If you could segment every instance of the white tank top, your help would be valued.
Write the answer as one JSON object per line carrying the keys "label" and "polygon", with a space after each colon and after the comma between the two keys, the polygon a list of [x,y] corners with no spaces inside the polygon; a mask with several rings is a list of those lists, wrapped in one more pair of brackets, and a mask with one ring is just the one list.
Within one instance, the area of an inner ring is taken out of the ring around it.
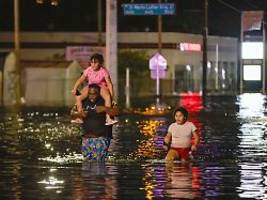
{"label": "white tank top", "polygon": [[171,145],[171,147],[178,148],[187,148],[191,147],[192,133],[197,129],[195,125],[191,122],[186,121],[184,124],[180,125],[176,123],[172,123],[169,127],[168,129],[168,133],[171,133],[172,140]]}

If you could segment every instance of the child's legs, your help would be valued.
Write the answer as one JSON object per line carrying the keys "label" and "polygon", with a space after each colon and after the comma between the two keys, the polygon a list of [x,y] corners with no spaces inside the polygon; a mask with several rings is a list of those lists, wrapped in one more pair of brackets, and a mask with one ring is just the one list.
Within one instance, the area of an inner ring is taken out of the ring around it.
{"label": "child's legs", "polygon": [[169,150],[165,159],[167,161],[172,161],[176,159],[177,157],[178,159],[178,155],[177,151],[173,149],[169,149]]}
{"label": "child's legs", "polygon": [[81,90],[81,94],[80,96],[79,94],[80,98],[81,101],[85,99],[88,95],[88,90],[89,90],[88,86],[86,86]]}
{"label": "child's legs", "polygon": [[111,107],[111,96],[109,91],[108,88],[104,87],[101,87],[100,94],[104,100],[105,102],[105,106],[110,107]]}

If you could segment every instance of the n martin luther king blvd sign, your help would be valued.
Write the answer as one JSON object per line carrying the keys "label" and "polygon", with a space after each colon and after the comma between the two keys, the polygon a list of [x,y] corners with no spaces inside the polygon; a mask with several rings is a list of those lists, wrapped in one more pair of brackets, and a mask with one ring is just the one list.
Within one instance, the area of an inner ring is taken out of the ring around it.
{"label": "n martin luther king blvd sign", "polygon": [[144,4],[122,4],[123,10],[124,15],[174,15],[175,13],[176,8],[174,3],[148,3]]}

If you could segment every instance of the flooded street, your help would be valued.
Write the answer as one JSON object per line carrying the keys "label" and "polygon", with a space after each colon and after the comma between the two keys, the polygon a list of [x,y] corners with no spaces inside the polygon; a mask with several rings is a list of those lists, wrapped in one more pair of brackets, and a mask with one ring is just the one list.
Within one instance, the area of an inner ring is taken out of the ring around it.
{"label": "flooded street", "polygon": [[[119,116],[119,124],[114,127],[114,131],[109,158],[105,164],[83,161],[80,149],[80,133],[78,125],[69,124],[69,110],[65,108],[23,108],[20,112],[1,108],[0,125],[0,199],[124,199],[246,199],[266,199],[267,175],[266,171],[267,161],[267,142],[266,138],[267,122],[266,111],[267,99],[263,94],[243,94],[239,96],[207,97],[206,108],[202,109],[202,103],[199,97],[188,97],[174,98],[163,100],[170,106],[181,105],[187,108],[190,113],[189,119],[201,130],[201,142],[198,150],[193,156],[193,161],[187,164],[176,163],[166,165],[163,159],[166,154],[162,147],[163,141],[168,125],[172,122],[171,113],[159,116],[136,114],[123,114]],[[152,100],[148,100],[145,104],[149,105]],[[133,107],[142,106],[140,102]]]}

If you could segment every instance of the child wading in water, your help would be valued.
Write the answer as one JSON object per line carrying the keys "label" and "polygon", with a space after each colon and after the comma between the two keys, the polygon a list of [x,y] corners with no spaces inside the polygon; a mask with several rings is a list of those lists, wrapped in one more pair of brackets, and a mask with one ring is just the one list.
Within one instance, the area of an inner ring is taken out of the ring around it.
{"label": "child wading in water", "polygon": [[[105,101],[105,105],[106,107],[110,107],[116,102],[113,102],[113,85],[108,70],[103,66],[104,60],[103,56],[100,54],[95,53],[97,54],[93,54],[90,60],[90,66],[84,70],[83,74],[81,76],[76,82],[72,90],[72,94],[76,97],[76,103],[78,112],[82,112],[82,100],[86,98],[87,96],[88,91],[88,87],[87,86],[82,89],[81,93],[77,92],[78,87],[86,80],[87,80],[88,85],[95,84],[99,85],[101,89],[100,94]],[[111,125],[117,123],[117,121],[110,118],[110,117],[107,113],[106,118],[106,125]],[[80,120],[76,121],[82,123],[82,122],[81,118]]]}
{"label": "child wading in water", "polygon": [[[196,126],[191,122],[187,121],[188,117],[188,112],[185,108],[181,107],[175,109],[173,114],[174,116],[175,122],[170,125],[168,129],[168,132],[164,139],[164,144],[170,146],[170,148],[165,159],[167,161],[172,161],[176,159],[180,159],[182,161],[188,161],[189,159],[189,155],[191,151],[195,151],[197,150],[197,146],[199,143],[199,135],[198,135]],[[192,145],[192,139],[194,136],[194,142]]]}

